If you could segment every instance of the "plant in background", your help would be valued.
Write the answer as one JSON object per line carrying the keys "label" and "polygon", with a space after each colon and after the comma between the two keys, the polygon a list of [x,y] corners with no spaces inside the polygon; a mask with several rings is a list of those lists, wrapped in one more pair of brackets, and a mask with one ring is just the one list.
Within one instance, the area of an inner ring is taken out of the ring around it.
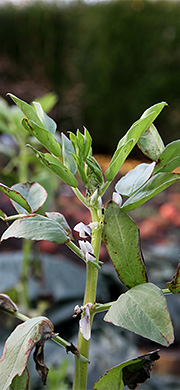
{"label": "plant in background", "polygon": [[[51,178],[51,186],[46,186],[50,178],[50,174],[48,170],[42,170],[42,166],[32,154],[28,148],[26,148],[26,143],[30,142],[36,147],[40,146],[38,140],[31,134],[26,133],[21,123],[23,117],[23,113],[18,107],[14,105],[10,107],[4,99],[0,96],[0,141],[1,139],[0,148],[2,159],[1,180],[3,180],[4,184],[9,185],[16,190],[16,183],[21,183],[26,182],[30,179],[33,181],[37,181],[44,186],[48,192],[49,197],[49,201],[51,201],[58,184],[56,177]],[[29,306],[29,300],[27,288],[27,281],[29,274],[30,254],[32,250],[32,242],[24,239],[23,242],[23,260],[21,276],[21,281],[14,289],[16,295],[18,295],[18,303],[25,311]],[[36,106],[40,105],[46,113],[50,111],[53,108],[57,101],[57,96],[50,92],[34,102]],[[47,196],[46,191],[44,191],[44,202]],[[31,168],[33,163],[33,172]]]}
{"label": "plant in background", "polygon": [[[1,184],[0,189],[10,197],[18,213],[12,216],[7,216],[1,210],[1,217],[4,221],[15,220],[1,236],[1,241],[14,237],[32,240],[47,240],[60,244],[66,244],[86,265],[86,284],[82,306],[75,305],[73,317],[80,317],[77,347],[53,333],[53,325],[47,317],[29,318],[18,311],[16,305],[4,294],[0,294],[1,309],[25,322],[16,327],[8,339],[0,363],[0,390],[7,390],[10,386],[14,389],[27,389],[29,380],[27,362],[31,350],[35,346],[34,357],[37,371],[45,385],[48,371],[43,358],[43,347],[46,340],[50,339],[75,355],[75,366],[73,390],[86,390],[89,359],[89,347],[93,320],[97,313],[106,311],[104,320],[121,327],[168,347],[174,340],[173,328],[167,305],[165,295],[180,292],[180,276],[179,265],[172,281],[163,289],[149,282],[140,246],[139,229],[127,212],[138,207],[180,179],[180,175],[172,172],[180,163],[180,139],[165,146],[153,123],[166,104],[162,102],[151,107],[134,123],[124,137],[120,140],[104,175],[100,166],[92,154],[92,139],[87,129],[82,133],[78,130],[76,135],[70,132],[68,139],[63,133],[59,144],[56,138],[56,123],[45,114],[40,104],[35,103],[33,107],[13,95],[9,95],[24,114],[22,123],[28,133],[34,135],[47,151],[44,153],[38,150],[32,145],[28,145],[38,160],[72,188],[75,194],[90,212],[91,220],[87,226],[80,221],[73,229],[79,233],[79,241],[78,246],[73,239],[73,233],[64,216],[58,212],[47,212],[43,215],[38,213],[47,196],[44,190],[38,183],[19,183],[12,187]],[[112,368],[94,384],[93,390],[103,390],[107,389],[118,390],[123,389],[126,385],[132,390],[149,378],[153,363],[160,357],[157,350],[120,364]],[[128,289],[116,301],[102,304],[96,303],[98,275],[103,265],[99,257],[100,247],[103,240],[118,276]],[[117,182],[112,197],[105,208],[103,204],[103,196],[136,143],[153,162],[140,164]],[[77,187],[84,182],[84,193]]]}

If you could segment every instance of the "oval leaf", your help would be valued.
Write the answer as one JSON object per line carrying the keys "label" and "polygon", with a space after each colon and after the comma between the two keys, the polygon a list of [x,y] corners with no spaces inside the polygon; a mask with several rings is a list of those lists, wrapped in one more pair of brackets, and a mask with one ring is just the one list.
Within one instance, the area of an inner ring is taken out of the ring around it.
{"label": "oval leaf", "polygon": [[143,133],[139,139],[137,144],[143,153],[145,155],[152,160],[155,160],[157,163],[160,154],[162,153],[165,148],[163,141],[154,124],[150,124],[152,125]]}
{"label": "oval leaf", "polygon": [[31,146],[30,147],[42,164],[49,168],[52,171],[59,177],[68,185],[73,187],[77,187],[78,185],[78,183],[75,177],[67,167],[63,165],[63,164],[60,160],[53,156],[47,153],[45,153],[45,154],[38,151],[30,145],[27,146]]}
{"label": "oval leaf", "polygon": [[33,347],[38,341],[42,340],[42,345],[49,338],[54,337],[53,330],[53,325],[50,320],[45,317],[37,317],[32,319],[27,320],[25,323],[18,325],[7,340],[4,349],[3,354],[0,361],[0,389],[7,389],[10,385],[14,377],[18,375],[21,376],[24,371],[26,367],[29,356]]}
{"label": "oval leaf", "polygon": [[30,213],[31,212],[31,208],[27,201],[19,192],[12,189],[5,185],[0,183],[0,190],[4,192],[8,197],[17,203],[24,209],[28,212]]}
{"label": "oval leaf", "polygon": [[167,307],[167,302],[162,292],[158,287],[151,283],[147,283],[135,287],[120,296],[116,302],[112,306],[104,318],[106,322],[111,322],[115,325],[125,328],[135,333],[158,343],[162,345],[167,346],[173,342],[174,336],[171,320]]}
{"label": "oval leaf", "polygon": [[[25,183],[19,183],[12,186],[11,189],[12,189],[20,193],[27,202],[30,208],[32,213],[33,213],[39,209],[45,202],[47,197],[47,193],[45,189],[39,184],[34,182],[27,182]],[[25,213],[27,211],[21,206],[14,201],[12,202],[17,211],[21,214]]]}
{"label": "oval leaf", "polygon": [[24,238],[32,240],[47,240],[55,243],[62,244],[70,240],[69,233],[64,229],[63,225],[53,219],[39,215],[34,214],[30,214],[13,222],[7,230],[3,234],[1,238],[1,242],[9,238],[13,237],[20,238]]}
{"label": "oval leaf", "polygon": [[157,350],[156,351],[140,356],[137,358],[124,362],[119,365],[114,367],[106,372],[104,376],[99,379],[94,385],[93,390],[121,390],[127,385],[131,389],[135,389],[139,384],[143,383],[150,378],[150,374],[155,360],[158,360],[160,357]]}
{"label": "oval leaf", "polygon": [[22,124],[27,131],[32,135],[36,137],[39,141],[49,152],[54,154],[57,157],[59,157],[61,153],[61,149],[59,144],[56,140],[53,134],[51,134],[48,130],[43,127],[42,123],[39,125],[31,120],[25,118],[22,120]]}
{"label": "oval leaf", "polygon": [[180,166],[180,140],[176,140],[167,145],[164,150],[159,156],[159,159],[157,164],[154,170],[154,175],[160,172],[171,172],[175,169]]}
{"label": "oval leaf", "polygon": [[126,201],[121,208],[125,211],[133,210],[134,209],[140,206],[153,197],[171,185],[175,183],[180,180],[180,176],[179,174],[167,173],[159,173],[155,175],[149,180],[136,192],[130,197]]}
{"label": "oval leaf", "polygon": [[108,203],[107,208],[105,214],[103,230],[103,240],[105,244],[114,266],[117,273],[122,282],[129,287],[133,287],[139,284],[146,283],[147,279],[145,267],[143,259],[140,248],[139,231],[138,227],[135,223],[115,202],[112,201]]}
{"label": "oval leaf", "polygon": [[127,174],[118,181],[115,187],[116,191],[120,194],[126,196],[130,196],[136,191],[149,179],[153,172],[155,166],[155,162],[149,164],[144,163],[137,165],[134,169],[130,170]]}

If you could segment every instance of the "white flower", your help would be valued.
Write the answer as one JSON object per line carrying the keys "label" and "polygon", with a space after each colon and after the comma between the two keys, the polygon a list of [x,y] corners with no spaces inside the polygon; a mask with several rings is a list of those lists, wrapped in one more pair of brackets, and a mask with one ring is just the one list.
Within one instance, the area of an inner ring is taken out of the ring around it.
{"label": "white flower", "polygon": [[112,199],[120,208],[122,204],[122,199],[121,195],[116,192],[113,192]]}
{"label": "white flower", "polygon": [[79,245],[82,252],[85,258],[86,256],[87,253],[94,254],[94,251],[91,244],[87,241],[79,241]]}
{"label": "white flower", "polygon": [[75,224],[74,230],[78,232],[80,237],[83,238],[87,238],[87,235],[91,235],[91,228],[88,226],[81,222],[79,223],[76,225]]}
{"label": "white flower", "polygon": [[92,307],[92,303],[87,303],[83,308],[84,312],[84,315],[79,322],[80,325],[80,329],[81,333],[86,340],[89,340],[91,336],[90,318],[90,310],[88,310]]}

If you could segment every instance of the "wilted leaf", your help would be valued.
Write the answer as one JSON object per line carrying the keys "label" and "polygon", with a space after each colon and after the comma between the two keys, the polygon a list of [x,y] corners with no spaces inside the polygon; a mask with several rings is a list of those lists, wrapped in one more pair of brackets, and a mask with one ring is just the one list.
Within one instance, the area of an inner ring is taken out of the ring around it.
{"label": "wilted leaf", "polygon": [[65,230],[63,226],[64,226],[64,221],[62,221],[62,224],[58,222],[53,218],[43,216],[34,214],[30,214],[25,217],[19,219],[13,222],[9,227],[3,234],[1,238],[1,241],[5,240],[12,237],[20,238],[24,238],[32,240],[46,240],[60,244],[70,241],[70,232]]}
{"label": "wilted leaf", "polygon": [[16,327],[7,340],[4,349],[3,354],[0,361],[0,389],[7,389],[10,385],[14,377],[18,375],[21,376],[25,369],[27,364],[28,359],[32,349],[36,343],[40,342],[43,346],[46,340],[54,337],[53,329],[53,325],[50,320],[45,317],[35,317],[37,318],[30,319]]}
{"label": "wilted leaf", "polygon": [[94,385],[93,390],[121,390],[127,385],[129,389],[136,389],[140,384],[145,382],[150,376],[151,371],[155,361],[160,358],[158,350],[153,352],[140,356],[139,357],[125,362],[119,365],[114,367],[106,372],[104,376],[99,379]]}
{"label": "wilted leaf", "polygon": [[159,156],[158,162],[154,170],[154,175],[160,172],[171,172],[175,169],[180,166],[180,140],[176,140],[167,145],[164,150]]}
{"label": "wilted leaf", "polygon": [[179,174],[167,173],[159,173],[155,175],[154,175],[136,192],[126,200],[122,207],[123,210],[126,211],[132,210],[140,206],[153,197],[171,185],[175,183],[180,180],[180,176]]}
{"label": "wilted leaf", "polygon": [[150,177],[153,172],[155,166],[155,162],[154,162],[150,164],[144,163],[137,165],[135,168],[131,170],[124,176],[118,181],[115,187],[116,191],[122,195],[126,196],[130,196],[142,186]]}
{"label": "wilted leaf", "polygon": [[[24,183],[19,183],[12,186],[11,189],[14,190],[22,195],[22,196],[27,202],[29,206],[32,213],[33,213],[39,209],[45,202],[47,197],[47,193],[45,189],[39,184],[34,182],[28,182]],[[12,202],[17,211],[21,214],[26,213],[26,210],[20,205],[16,202],[12,201],[14,202]]]}
{"label": "wilted leaf", "polygon": [[104,318],[106,322],[111,322],[115,325],[125,328],[137,334],[163,345],[167,346],[173,342],[174,336],[171,320],[167,307],[167,302],[162,291],[158,287],[151,283],[144,283],[146,284],[139,285],[129,290],[120,296],[117,301],[113,304],[107,313]]}
{"label": "wilted leaf", "polygon": [[153,123],[151,125],[141,136],[138,141],[138,145],[142,152],[148,157],[152,160],[158,161],[159,156],[165,148],[164,144],[161,137]]}
{"label": "wilted leaf", "polygon": [[173,278],[174,279],[170,282],[167,282],[166,285],[171,292],[175,294],[180,293],[180,263],[179,263],[177,268],[176,273]]}
{"label": "wilted leaf", "polygon": [[78,183],[75,177],[71,172],[59,159],[48,153],[45,153],[45,154],[38,151],[30,145],[29,145],[32,150],[41,163],[47,167],[59,177],[68,185],[73,187],[77,187],[78,185]]}
{"label": "wilted leaf", "polygon": [[16,305],[11,299],[8,295],[4,294],[0,294],[0,308],[5,309],[9,309],[15,312],[19,309],[17,307]]}
{"label": "wilted leaf", "polygon": [[139,229],[135,223],[115,202],[112,201],[108,203],[107,208],[105,214],[103,230],[103,240],[105,244],[114,266],[117,273],[122,282],[129,287],[133,287],[139,284],[146,283],[147,279],[145,267],[142,255],[140,248]]}
{"label": "wilted leaf", "polygon": [[29,373],[27,367],[26,368],[22,375],[20,376],[15,376],[10,387],[10,390],[28,390],[29,388]]}

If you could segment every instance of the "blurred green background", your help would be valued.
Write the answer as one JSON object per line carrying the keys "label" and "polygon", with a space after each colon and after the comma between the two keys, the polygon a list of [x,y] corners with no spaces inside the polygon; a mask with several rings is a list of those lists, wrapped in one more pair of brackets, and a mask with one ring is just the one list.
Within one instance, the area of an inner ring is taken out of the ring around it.
{"label": "blurred green background", "polygon": [[166,143],[178,138],[180,123],[180,74],[180,3],[172,1],[163,1],[127,0],[95,3],[72,2],[63,6],[64,2],[50,3],[36,2],[29,2],[23,6],[4,5],[0,7],[0,95],[4,97],[7,92],[12,92],[21,98],[30,102],[34,98],[52,91],[57,93],[59,101],[51,116],[58,122],[59,131],[75,130],[85,125],[94,137],[94,146],[95,152],[109,154],[113,152],[119,139],[146,108],[164,99],[169,105],[156,121],[156,125]]}
{"label": "blurred green background", "polygon": [[[58,124],[58,131],[72,131],[85,125],[93,136],[94,153],[112,154],[118,142],[134,121],[138,119],[146,108],[162,100],[168,101],[169,107],[165,108],[155,123],[165,143],[179,138],[180,118],[180,1],[156,1],[134,0],[87,3],[81,1],[68,4],[64,1],[50,2],[19,1],[13,0],[11,4],[4,3],[0,8],[0,94],[10,105],[12,102],[5,94],[10,92],[29,102],[50,92],[54,92],[58,99],[50,114]],[[81,304],[85,280],[84,268],[77,262],[75,257],[61,246],[53,246],[46,242],[33,244],[28,277],[28,285],[31,314],[43,313],[52,320],[56,330],[60,335],[76,344],[78,322],[71,318],[75,304]],[[161,287],[173,276],[179,257],[179,236],[180,216],[179,187],[173,185],[173,191],[168,190],[143,207],[133,216],[140,226],[145,259],[151,280]],[[92,340],[89,386],[111,366],[149,350],[156,349],[158,345],[150,344],[137,336],[115,327],[111,328],[98,316],[94,325],[94,336]],[[143,390],[172,389],[179,390],[180,382],[179,372],[180,352],[180,325],[179,320],[180,306],[179,297],[175,296],[169,303],[176,334],[176,343],[167,358],[166,350],[161,348],[161,365],[153,377],[142,386]],[[86,222],[87,216],[77,203],[73,203],[73,196],[62,183],[59,190],[59,182],[36,164],[29,153],[31,179],[36,180],[45,186],[49,195],[49,202],[45,209],[60,211],[66,215],[71,227],[81,220]],[[1,245],[0,268],[0,290],[9,294],[13,298],[24,294],[20,284],[21,278],[22,254],[21,250],[22,240],[14,240]],[[66,390],[65,378],[72,382],[73,361],[71,356],[66,364],[64,350],[58,347],[55,351],[50,341],[46,348],[46,361],[48,366],[58,367],[57,371],[49,375],[48,390]],[[101,270],[98,294],[98,300],[109,301],[116,300],[124,289],[105,254],[101,252],[101,257],[105,262]],[[17,144],[12,144],[12,153],[3,160],[6,149],[1,139],[1,167],[7,164],[9,157],[13,162],[13,167],[8,165],[11,175],[1,169],[1,180],[10,186],[21,176],[17,165],[25,167],[19,157]],[[8,329],[14,329],[14,322],[1,313],[0,346],[1,356]],[[15,133],[13,126],[15,112],[6,107],[7,123]],[[11,207],[1,192],[2,209],[9,215],[13,212]],[[31,385],[31,389],[38,390],[42,388],[35,373]],[[133,157],[143,157],[137,147],[133,152]],[[169,367],[171,376],[166,376]],[[28,141],[24,138],[23,146]],[[58,370],[61,362],[62,371]],[[5,230],[4,221],[1,228]],[[163,375],[159,380],[158,373]],[[167,209],[161,208],[162,203]]]}

